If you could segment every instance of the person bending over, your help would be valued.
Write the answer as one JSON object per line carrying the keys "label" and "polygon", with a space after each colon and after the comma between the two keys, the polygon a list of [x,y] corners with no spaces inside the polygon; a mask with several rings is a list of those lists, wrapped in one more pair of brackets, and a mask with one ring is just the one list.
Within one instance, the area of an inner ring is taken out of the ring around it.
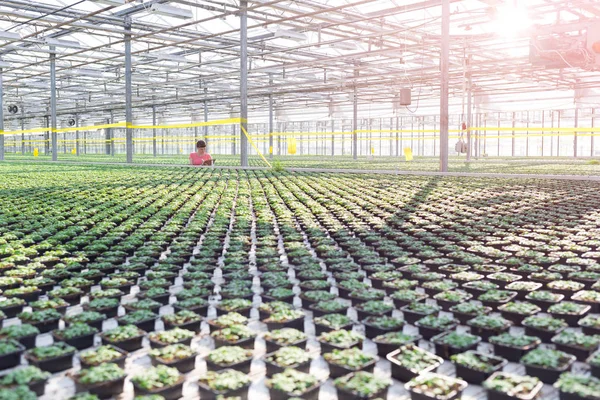
{"label": "person bending over", "polygon": [[191,165],[212,165],[213,160],[211,156],[207,153],[206,148],[206,142],[200,139],[196,144],[197,151],[190,153],[189,159]]}

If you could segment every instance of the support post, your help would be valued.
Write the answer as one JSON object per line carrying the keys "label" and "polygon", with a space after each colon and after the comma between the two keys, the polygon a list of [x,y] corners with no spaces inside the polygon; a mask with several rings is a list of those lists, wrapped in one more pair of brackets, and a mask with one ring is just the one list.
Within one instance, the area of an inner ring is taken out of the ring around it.
{"label": "support post", "polygon": [[448,133],[449,129],[449,66],[450,12],[449,0],[442,0],[442,5],[441,54],[441,80],[440,103],[440,172],[448,172],[448,163],[449,141]]}
{"label": "support post", "polygon": [[56,67],[55,63],[56,55],[54,46],[50,46],[50,88],[51,124],[51,135],[52,157],[52,161],[57,161],[57,155],[58,151],[57,146],[57,134],[56,130],[57,126],[56,107]]}
{"label": "support post", "polygon": [[152,107],[152,123],[153,127],[152,131],[153,143],[153,156],[157,158],[157,139],[156,141],[157,135],[157,131],[156,126],[157,122],[156,117],[156,107],[154,104]]}
{"label": "support post", "polygon": [[[471,72],[468,72],[467,75],[467,119],[466,123],[467,127],[467,148],[466,161],[471,161],[472,153],[472,139],[471,135],[472,119],[472,76]],[[469,59],[466,60],[467,65],[469,65]],[[469,67],[469,71],[470,71],[470,65]]]}
{"label": "support post", "polygon": [[[111,155],[111,133],[112,128],[106,128],[105,131],[105,154],[107,155]],[[111,123],[111,119],[107,118],[105,123],[110,124]]]}
{"label": "support post", "polygon": [[[80,154],[80,137],[79,130],[76,130],[76,144],[75,146],[76,156],[79,156]],[[77,113],[75,113],[75,127],[78,128],[79,126],[79,114]]]}
{"label": "support post", "polygon": [[[576,158],[578,157],[578,148],[577,150],[578,142],[578,132],[574,130],[573,145],[574,149],[573,153],[573,157]],[[575,108],[574,115],[574,128],[578,128],[578,108]]]}
{"label": "support post", "polygon": [[[541,138],[541,155],[543,158],[544,154],[544,145],[545,131],[542,129]],[[542,127],[543,128],[545,128],[545,111],[542,111],[541,117],[541,121]]]}
{"label": "support post", "polygon": [[247,32],[247,0],[240,0],[240,61],[241,65],[240,72],[240,146],[240,161],[242,167],[248,167],[248,141],[244,131],[245,129],[247,133],[248,103],[247,95],[248,87],[248,75]]}
{"label": "support post", "polygon": [[[596,134],[594,130],[592,129],[590,140],[590,157],[594,157],[594,149],[595,141],[594,139]],[[591,127],[594,128],[595,128],[595,110],[596,109],[592,108]]]}
{"label": "support post", "polygon": [[44,135],[44,155],[49,155],[50,153],[50,116],[46,114],[45,119],[45,124],[47,129]]}
{"label": "support post", "polygon": [[334,152],[335,154],[334,148],[335,150],[335,137],[334,133],[335,131],[334,120],[331,120],[331,133],[332,131],[331,140],[331,156],[334,157]]}
{"label": "support post", "polygon": [[353,159],[356,160],[358,159],[358,140],[357,136],[358,124],[358,115],[357,84],[358,70],[355,65],[354,74],[354,80],[353,103],[353,130],[352,141],[353,139],[352,149]]}
{"label": "support post", "polygon": [[[204,102],[204,122],[207,123],[208,121],[208,107],[206,99]],[[204,140],[208,147],[208,137],[207,139],[208,133],[208,125],[205,125],[203,128],[203,132]],[[206,92],[206,87],[205,90]]]}
{"label": "support post", "polygon": [[515,137],[515,131],[514,129],[516,125],[516,113],[514,112],[512,112],[512,129],[513,127],[512,134],[512,147],[511,154],[513,158],[515,155],[516,140]]}
{"label": "support post", "polygon": [[4,161],[5,157],[5,145],[4,124],[4,101],[3,78],[3,71],[0,67],[0,161]]}
{"label": "support post", "polygon": [[125,17],[125,100],[126,140],[126,163],[133,163],[133,132],[132,125],[133,121],[132,106],[132,71],[131,48],[131,17]]}
{"label": "support post", "polygon": [[395,156],[398,157],[399,155],[399,143],[400,145],[399,138],[399,132],[401,128],[400,124],[399,123],[399,117],[396,117],[396,137],[395,152]]}
{"label": "support post", "polygon": [[[269,150],[270,160],[271,158],[272,160],[274,151],[273,146],[273,125],[274,121],[273,108],[273,96],[271,92],[269,95]],[[269,75],[269,82],[271,88],[273,84],[273,78],[271,72]]]}

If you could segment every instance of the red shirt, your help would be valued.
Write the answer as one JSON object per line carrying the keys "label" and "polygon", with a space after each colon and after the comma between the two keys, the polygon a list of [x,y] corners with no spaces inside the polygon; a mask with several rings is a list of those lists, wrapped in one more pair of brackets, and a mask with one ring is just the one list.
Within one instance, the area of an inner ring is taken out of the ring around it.
{"label": "red shirt", "polygon": [[196,152],[192,152],[189,157],[190,161],[191,161],[192,165],[203,165],[204,162],[212,159],[212,157],[207,153],[201,156]]}

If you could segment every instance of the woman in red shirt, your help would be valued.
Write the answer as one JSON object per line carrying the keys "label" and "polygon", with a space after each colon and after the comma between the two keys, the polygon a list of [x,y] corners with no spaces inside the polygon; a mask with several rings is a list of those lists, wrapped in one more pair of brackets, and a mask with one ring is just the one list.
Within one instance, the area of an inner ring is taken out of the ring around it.
{"label": "woman in red shirt", "polygon": [[206,144],[204,140],[199,140],[196,145],[197,151],[190,153],[189,159],[191,165],[212,165],[212,157],[206,151]]}

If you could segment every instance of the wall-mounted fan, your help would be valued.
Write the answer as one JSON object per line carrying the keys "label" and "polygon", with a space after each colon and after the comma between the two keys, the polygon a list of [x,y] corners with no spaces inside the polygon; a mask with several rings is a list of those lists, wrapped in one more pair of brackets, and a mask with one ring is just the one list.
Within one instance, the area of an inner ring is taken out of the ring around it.
{"label": "wall-mounted fan", "polygon": [[7,108],[8,112],[11,114],[17,114],[19,110],[19,107],[16,105],[9,105]]}
{"label": "wall-mounted fan", "polygon": [[76,122],[74,118],[69,118],[67,121],[68,126],[70,127],[74,127],[76,124]]}

